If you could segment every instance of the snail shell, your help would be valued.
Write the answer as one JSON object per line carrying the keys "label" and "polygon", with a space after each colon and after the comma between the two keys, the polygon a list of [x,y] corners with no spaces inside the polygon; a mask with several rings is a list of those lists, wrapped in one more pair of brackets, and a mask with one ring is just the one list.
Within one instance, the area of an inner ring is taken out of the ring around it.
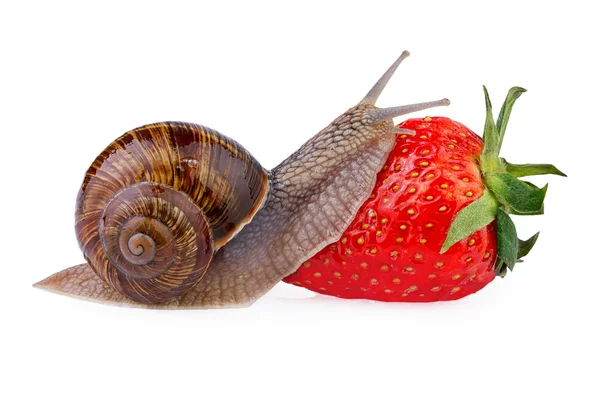
{"label": "snail shell", "polygon": [[179,122],[165,122],[144,126],[127,132],[108,146],[96,159],[87,172],[77,198],[76,217],[76,234],[85,258],[98,276],[120,293],[139,302],[148,303],[159,303],[183,294],[201,280],[209,265],[214,253],[235,235],[259,210],[268,192],[268,175],[262,166],[238,143],[214,130],[198,125]]}

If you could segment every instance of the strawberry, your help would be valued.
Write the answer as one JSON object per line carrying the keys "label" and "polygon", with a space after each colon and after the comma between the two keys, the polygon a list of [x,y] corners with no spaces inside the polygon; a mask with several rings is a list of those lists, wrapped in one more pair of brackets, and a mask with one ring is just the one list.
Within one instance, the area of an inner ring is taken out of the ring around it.
{"label": "strawberry", "polygon": [[543,202],[547,187],[540,188],[517,178],[529,175],[548,174],[565,175],[550,164],[511,164],[498,156],[513,103],[526,90],[516,87],[510,90],[496,123],[492,119],[491,105],[485,86],[486,122],[482,139],[461,123],[442,117],[406,120],[397,127],[414,131],[416,135],[400,134],[384,168],[378,174],[375,187],[339,241],[331,244],[303,263],[301,267],[283,281],[321,293],[346,298],[360,298],[384,301],[428,302],[458,299],[478,291],[488,284],[497,276],[504,276],[534,245],[539,233],[524,241],[518,240],[515,227],[508,214],[531,215],[543,213]]}

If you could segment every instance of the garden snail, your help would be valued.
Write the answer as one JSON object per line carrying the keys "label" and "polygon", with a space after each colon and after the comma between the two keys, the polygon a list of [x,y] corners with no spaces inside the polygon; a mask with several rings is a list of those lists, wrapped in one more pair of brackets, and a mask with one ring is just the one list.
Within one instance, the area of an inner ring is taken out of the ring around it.
{"label": "garden snail", "polygon": [[59,293],[106,302],[164,308],[212,308],[250,304],[268,291],[285,276],[296,270],[302,262],[339,238],[373,188],[376,178],[395,142],[395,134],[404,131],[394,127],[392,118],[412,112],[449,104],[448,99],[391,108],[377,108],[374,104],[398,66],[409,54],[405,50],[360,102],[337,118],[271,171],[267,171],[240,144],[213,130],[196,124],[167,122],[143,126],[126,133],[107,147],[88,169],[78,196],[76,214],[76,231],[80,247],[88,263],[70,268],[53,275],[34,285]]}

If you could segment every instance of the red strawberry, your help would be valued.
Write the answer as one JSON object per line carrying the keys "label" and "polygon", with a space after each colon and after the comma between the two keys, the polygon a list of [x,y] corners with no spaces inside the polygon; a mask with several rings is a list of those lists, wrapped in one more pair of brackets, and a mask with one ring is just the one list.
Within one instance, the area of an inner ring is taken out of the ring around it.
{"label": "red strawberry", "polygon": [[546,187],[540,189],[529,183],[516,179],[521,176],[550,173],[564,175],[551,165],[511,165],[498,156],[507,121],[514,102],[525,89],[512,88],[501,111],[497,126],[491,118],[491,105],[486,93],[487,118],[483,140],[464,125],[444,117],[411,119],[400,124],[400,128],[414,130],[415,136],[401,134],[384,168],[379,172],[374,190],[339,241],[329,245],[306,262],[284,281],[321,293],[346,298],[361,298],[385,301],[426,302],[457,299],[478,291],[492,281],[496,275],[505,276],[507,267],[512,269],[518,260],[528,253],[537,238],[537,234],[525,242],[518,240],[514,226],[506,214],[542,214]]}

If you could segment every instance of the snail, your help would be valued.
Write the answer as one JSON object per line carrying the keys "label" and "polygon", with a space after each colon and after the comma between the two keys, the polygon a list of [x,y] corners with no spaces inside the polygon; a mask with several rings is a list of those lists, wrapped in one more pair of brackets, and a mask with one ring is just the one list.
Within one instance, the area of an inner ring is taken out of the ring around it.
{"label": "snail", "polygon": [[393,147],[397,133],[411,133],[394,126],[392,118],[417,111],[450,104],[448,99],[389,108],[376,108],[375,103],[400,63],[410,54],[405,50],[359,103],[345,112],[269,172],[238,143],[212,129],[196,124],[177,122],[165,122],[148,125],[129,131],[113,142],[99,155],[88,169],[77,198],[75,229],[79,245],[87,262],[52,275],[33,286],[59,293],[102,302],[159,308],[217,308],[249,305],[266,293],[278,282],[327,245],[338,240],[374,187],[377,175]]}

